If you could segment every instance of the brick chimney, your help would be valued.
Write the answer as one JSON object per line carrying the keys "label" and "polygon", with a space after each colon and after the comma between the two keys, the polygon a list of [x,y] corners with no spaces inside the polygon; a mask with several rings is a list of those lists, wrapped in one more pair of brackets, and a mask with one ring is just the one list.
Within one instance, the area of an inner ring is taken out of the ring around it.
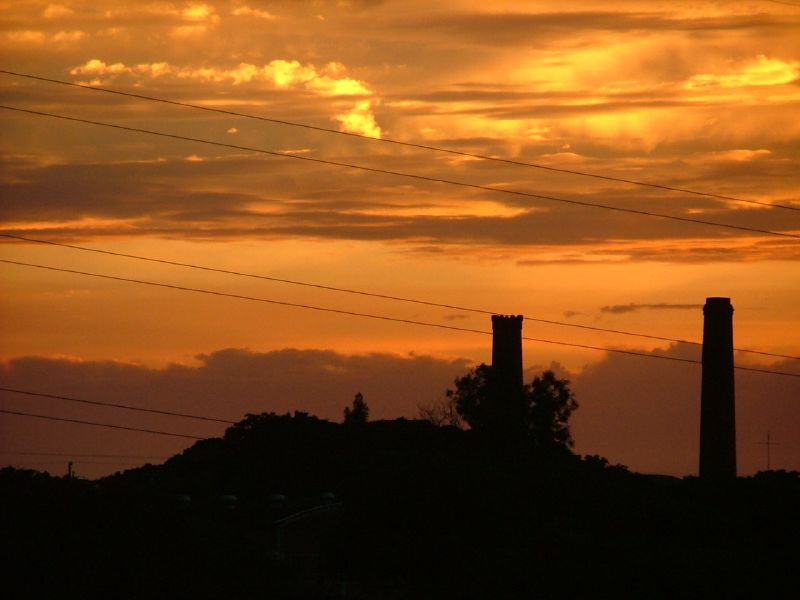
{"label": "brick chimney", "polygon": [[736,478],[735,396],[733,358],[733,308],[729,298],[709,297],[704,307],[704,331],[703,335],[700,436],[699,477],[712,482]]}
{"label": "brick chimney", "polygon": [[521,337],[523,316],[519,315],[514,316],[492,315],[493,340],[492,351],[492,369],[500,388],[521,389],[523,384],[522,353],[522,341]]}
{"label": "brick chimney", "polygon": [[525,406],[523,394],[522,347],[522,315],[511,316],[492,315],[493,338],[492,351],[492,365],[490,385],[490,398],[491,406],[487,414],[487,432],[494,437],[496,447],[514,453],[518,453],[525,439]]}

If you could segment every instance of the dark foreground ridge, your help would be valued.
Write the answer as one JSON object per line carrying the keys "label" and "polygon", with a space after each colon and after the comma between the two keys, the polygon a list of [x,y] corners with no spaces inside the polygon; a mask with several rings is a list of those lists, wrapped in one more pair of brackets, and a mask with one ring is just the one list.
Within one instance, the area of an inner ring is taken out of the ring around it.
{"label": "dark foreground ridge", "polygon": [[473,432],[403,419],[344,425],[297,413],[252,415],[230,428],[222,439],[206,439],[160,466],[148,465],[93,482],[7,468],[1,471],[3,562],[7,572],[4,589],[22,590],[19,597],[189,598],[641,598],[784,597],[793,584],[800,525],[800,472],[773,471],[714,485],[688,479],[636,475],[599,457],[578,457],[568,452],[536,457],[492,449]]}

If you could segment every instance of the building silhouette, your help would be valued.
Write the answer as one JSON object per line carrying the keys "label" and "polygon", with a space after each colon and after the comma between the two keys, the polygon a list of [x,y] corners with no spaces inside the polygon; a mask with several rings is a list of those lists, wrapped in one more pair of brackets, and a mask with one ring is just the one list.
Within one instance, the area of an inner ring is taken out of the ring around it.
{"label": "building silhouette", "polygon": [[729,298],[709,297],[704,307],[704,330],[703,334],[700,433],[699,475],[701,479],[715,481],[736,478],[735,396],[733,358],[733,308]]}

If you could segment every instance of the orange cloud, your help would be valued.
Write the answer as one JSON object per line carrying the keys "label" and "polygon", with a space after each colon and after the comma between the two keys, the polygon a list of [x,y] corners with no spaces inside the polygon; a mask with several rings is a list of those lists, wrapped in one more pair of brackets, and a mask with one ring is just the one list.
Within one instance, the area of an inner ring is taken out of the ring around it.
{"label": "orange cloud", "polygon": [[43,12],[44,17],[48,19],[56,19],[70,16],[74,14],[74,10],[66,6],[58,4],[52,4],[47,6]]}
{"label": "orange cloud", "polygon": [[235,85],[254,82],[268,82],[279,88],[304,88],[325,96],[360,95],[373,95],[371,91],[364,82],[339,75],[346,68],[339,63],[330,63],[320,68],[294,60],[277,59],[261,66],[249,63],[241,63],[234,68],[200,67],[179,67],[165,62],[143,63],[130,66],[120,62],[109,64],[99,59],[90,59],[85,63],[71,69],[70,73],[74,75],[93,75],[97,76],[131,74],[142,74],[154,77],[171,74],[183,79],[219,82],[230,81]]}
{"label": "orange cloud", "polygon": [[73,42],[81,40],[85,35],[84,31],[76,30],[71,31],[61,31],[57,33],[53,36],[53,40],[57,42]]}
{"label": "orange cloud", "polygon": [[685,84],[685,89],[724,88],[731,88],[751,86],[771,86],[787,84],[800,78],[800,62],[768,58],[763,55],[759,55],[724,73],[706,73],[693,75]]}
{"label": "orange cloud", "polygon": [[[86,75],[94,77],[88,84],[93,85],[102,83],[99,77],[113,77],[121,75],[142,75],[154,78],[170,75],[183,79],[217,82],[230,81],[234,86],[256,82],[266,82],[283,89],[305,89],[321,96],[331,97],[350,96],[372,96],[373,92],[361,81],[343,75],[345,66],[335,61],[318,68],[312,64],[303,64],[296,60],[277,59],[261,66],[243,62],[231,69],[211,67],[196,68],[175,66],[165,62],[145,63],[130,66],[120,62],[109,64],[99,59],[90,59],[85,63],[70,70],[71,75]],[[336,114],[333,118],[340,123],[340,130],[376,138],[382,137],[382,131],[376,120],[373,109],[378,100],[359,100],[346,111]]]}
{"label": "orange cloud", "polygon": [[269,20],[273,20],[277,17],[265,10],[255,9],[245,5],[237,7],[233,10],[232,14],[235,16],[245,16],[252,17]]}
{"label": "orange cloud", "polygon": [[191,4],[181,11],[181,14],[185,19],[195,21],[209,21],[216,22],[219,20],[219,16],[215,14],[215,7],[205,4]]}
{"label": "orange cloud", "polygon": [[740,162],[751,161],[770,156],[773,153],[767,149],[758,149],[754,150],[746,149],[733,149],[729,150],[711,153],[709,156],[711,160],[722,161],[733,161]]}
{"label": "orange cloud", "polygon": [[350,111],[335,116],[334,119],[339,121],[341,130],[346,132],[355,133],[369,137],[380,138],[382,134],[381,128],[377,125],[374,114],[372,112],[372,102],[369,100],[359,101]]}
{"label": "orange cloud", "polygon": [[5,34],[7,39],[12,42],[21,43],[25,44],[30,43],[38,44],[45,42],[45,36],[42,31],[34,30],[19,30],[17,31],[10,31]]}

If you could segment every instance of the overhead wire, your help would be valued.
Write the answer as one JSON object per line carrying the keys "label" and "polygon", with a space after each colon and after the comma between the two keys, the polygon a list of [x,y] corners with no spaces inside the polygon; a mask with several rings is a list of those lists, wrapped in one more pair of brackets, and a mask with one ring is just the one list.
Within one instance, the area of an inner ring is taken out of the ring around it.
{"label": "overhead wire", "polygon": [[164,455],[143,455],[121,454],[107,454],[85,453],[52,452],[30,451],[0,450],[0,455],[39,456],[45,457],[50,456],[56,456],[82,458],[116,458],[139,459],[168,459],[172,457]]}
{"label": "overhead wire", "polygon": [[[6,233],[0,233],[0,237],[35,243],[139,260],[156,263],[189,268],[205,271],[313,288],[428,306],[482,314],[497,314],[497,311],[462,306],[352,289],[275,277],[170,260],[131,254],[52,241]],[[589,330],[692,345],[701,346],[701,342],[614,329],[529,316],[525,316],[523,320]],[[800,360],[800,357],[742,348],[734,348],[735,351],[789,359]]]}
{"label": "overhead wire", "polygon": [[[230,293],[178,285],[89,272],[5,259],[0,259],[1,263],[80,275],[104,279],[216,296],[317,311],[421,326],[486,335],[493,335],[490,331],[475,329],[369,313],[339,309]],[[701,364],[699,360],[605,347],[524,336],[522,340],[556,345],[601,351],[688,363]],[[752,367],[736,366],[735,368],[742,370],[794,377],[800,377],[800,373],[792,373]]]}
{"label": "overhead wire", "polygon": [[758,205],[789,210],[800,211],[800,207],[737,197],[654,183],[547,165],[463,151],[420,143],[403,141],[386,137],[376,138],[362,134],[246,113],[201,105],[103,87],[72,82],[30,74],[0,69],[0,74],[8,75],[104,93],[199,110],[231,116],[256,120],[270,123],[356,138],[375,143],[382,143],[501,163],[621,183],[717,199]]}
{"label": "overhead wire", "polygon": [[[12,463],[5,463],[4,467],[25,468],[35,466],[52,465],[56,464],[61,465],[65,464],[63,460],[59,461],[53,460],[51,461],[19,461]],[[97,465],[120,466],[130,466],[132,467],[141,466],[141,462],[99,461],[92,461],[80,460],[78,461],[68,461],[78,465]]]}
{"label": "overhead wire", "polygon": [[129,132],[146,134],[165,138],[198,143],[312,163],[353,169],[362,171],[460,187],[566,204],[641,216],[652,217],[727,229],[796,239],[800,239],[800,234],[789,233],[710,221],[694,218],[584,201],[472,183],[369,166],[270,150],[169,133],[74,117],[42,111],[38,111],[5,105],[0,105],[0,109],[115,129]]}
{"label": "overhead wire", "polygon": [[24,395],[53,399],[70,402],[109,407],[147,413],[193,419],[228,424],[235,424],[235,421],[211,417],[182,413],[155,409],[151,409],[129,405],[89,400],[66,396],[43,393],[4,387],[0,387],[0,391]]}
{"label": "overhead wire", "polygon": [[[1,73],[109,93],[286,125],[339,134],[404,146],[594,178],[732,201],[749,203],[790,210],[800,210],[798,207],[758,201],[639,181],[524,162],[385,138],[377,140],[363,135],[304,124],[285,121],[142,95],[0,70]],[[300,156],[123,126],[6,106],[0,108],[102,126],[249,151],[380,173],[512,194],[553,201],[753,232],[787,237],[800,238],[796,235],[624,208],[584,202],[424,176]],[[117,277],[3,260],[8,263],[176,289],[338,313],[476,333],[491,334],[485,331],[314,306],[297,304]],[[32,241],[156,262],[337,291],[493,315],[492,311],[457,306],[276,278],[125,254],[39,240],[26,239]],[[5,388],[0,388],[2,391],[137,411],[232,424],[233,421],[195,415],[150,409]],[[204,439],[197,436],[56,417],[0,409],[1,413],[194,439]],[[524,340],[694,363],[701,361],[550,340],[523,337]],[[530,317],[527,320],[689,344],[701,345],[695,342]],[[735,367],[744,370],[781,375],[796,376],[800,374],[788,373],[745,367]],[[746,349],[735,349],[739,351],[795,359],[799,357],[768,353]],[[165,457],[137,457],[130,455],[70,455],[92,457],[167,458]],[[107,463],[80,461],[85,464],[129,464],[125,463]],[[16,452],[20,454],[38,455],[32,452]],[[39,453],[48,456],[59,455],[51,453]],[[4,234],[5,237],[27,238]],[[781,4],[794,5],[787,2],[775,2]]]}
{"label": "overhead wire", "polygon": [[167,436],[185,438],[189,439],[202,440],[207,438],[199,436],[141,428],[131,427],[112,424],[60,417],[4,409],[0,409],[0,413],[63,422],[67,422],[92,426],[109,428]]}

